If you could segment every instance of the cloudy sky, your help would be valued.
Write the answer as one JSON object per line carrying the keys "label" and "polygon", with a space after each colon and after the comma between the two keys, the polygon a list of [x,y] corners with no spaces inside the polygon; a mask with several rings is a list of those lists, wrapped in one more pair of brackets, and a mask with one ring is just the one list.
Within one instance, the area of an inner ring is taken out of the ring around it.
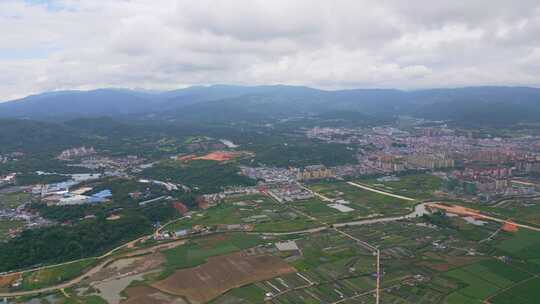
{"label": "cloudy sky", "polygon": [[161,90],[200,84],[226,83],[231,84],[293,84],[332,89],[339,88],[401,88],[405,89],[478,85],[517,85],[540,86],[540,0],[470,0],[466,1],[450,0],[371,0],[282,0],[185,0],[0,0],[0,101],[44,91],[64,89],[89,89],[101,87],[119,87],[157,89]]}

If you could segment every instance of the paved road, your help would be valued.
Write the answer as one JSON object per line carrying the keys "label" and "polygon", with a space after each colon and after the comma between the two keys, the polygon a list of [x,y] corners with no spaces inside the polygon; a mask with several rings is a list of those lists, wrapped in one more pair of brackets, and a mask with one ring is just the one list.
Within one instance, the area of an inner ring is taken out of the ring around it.
{"label": "paved road", "polygon": [[[7,297],[14,297],[31,295],[40,293],[44,293],[71,287],[72,286],[78,284],[86,278],[91,276],[95,274],[101,270],[112,261],[118,257],[109,257],[105,258],[96,265],[91,268],[86,272],[77,277],[60,284],[53,286],[27,291],[9,292],[5,293],[0,293],[0,298]],[[120,257],[124,258],[146,254],[157,250],[175,247],[183,244],[186,240],[180,240],[172,242],[157,244],[153,246],[136,250],[125,254]],[[135,240],[123,245],[123,246],[127,246],[129,244],[133,244],[136,240]]]}
{"label": "paved road", "polygon": [[65,282],[58,285],[53,286],[29,291],[22,291],[14,292],[0,293],[0,298],[9,297],[15,297],[31,295],[53,291],[70,287],[81,282],[85,278],[94,274],[101,270],[109,261],[108,259],[101,262],[82,275],[71,280]]}
{"label": "paved road", "polygon": [[[410,218],[423,215],[427,212],[425,207],[427,203],[423,203],[416,206],[414,212],[408,215],[400,217],[390,218],[375,219],[373,223],[382,222]],[[531,230],[540,232],[540,228],[524,224],[516,223],[507,219],[502,219],[491,216],[486,215],[479,213],[479,216],[484,219],[493,221],[501,223],[505,223],[509,222],[518,227]],[[352,182],[346,182],[350,185],[381,194],[406,200],[414,201],[415,199],[386,192],[371,188],[364,185]],[[362,224],[366,221],[359,221],[358,224]],[[338,225],[348,225],[345,223],[343,224],[335,224]],[[353,223],[349,225],[354,225]]]}
{"label": "paved road", "polygon": [[27,272],[32,272],[45,269],[66,265],[86,260],[95,259],[102,259],[107,257],[111,255],[117,251],[125,247],[129,248],[138,242],[151,237],[155,234],[160,232],[168,225],[181,220],[186,218],[185,217],[181,217],[168,222],[156,229],[154,233],[150,235],[146,235],[136,239],[123,244],[117,247],[112,249],[101,256],[84,258],[61,263],[52,265],[48,265],[34,268],[20,271],[12,272],[7,272],[1,275],[0,276],[8,275],[21,274]]}
{"label": "paved road", "polygon": [[316,227],[308,229],[296,231],[286,232],[259,232],[253,231],[247,233],[251,234],[255,234],[267,236],[283,236],[299,234],[306,234],[319,232],[328,229],[328,227],[326,226],[318,226],[320,227]]}
{"label": "paved road", "polygon": [[[125,247],[130,248],[137,242],[143,239],[151,237],[153,234],[136,239],[118,247],[97,258],[100,259],[105,259],[85,273],[78,277],[67,282],[55,286],[29,291],[25,291],[5,293],[0,293],[0,297],[12,297],[29,295],[57,290],[70,287],[81,282],[84,278],[96,273],[104,267],[109,261],[108,257],[117,251]],[[413,218],[429,213],[426,209],[426,205],[432,202],[426,202],[416,205],[413,211],[407,215],[390,217],[367,219],[363,220],[340,223],[333,224],[332,227],[341,233],[337,228],[348,226],[368,225],[378,223],[395,221]],[[309,229],[287,232],[250,232],[251,234],[270,235],[287,235],[313,233],[319,232],[329,228],[326,223],[322,222],[324,225]],[[348,182],[350,185],[381,194],[410,201],[415,201],[415,199],[386,192],[375,189],[356,183]],[[49,268],[76,262],[81,260],[77,260],[54,265],[40,267],[35,269],[12,273],[10,274],[15,274]],[[484,215],[483,218],[503,223],[508,221]],[[532,227],[527,225],[515,224],[519,227],[540,231],[540,228]],[[170,223],[180,220],[176,219],[167,223],[157,230],[158,232]],[[149,248],[149,249],[157,247],[164,244],[160,244]],[[377,249],[368,244],[373,249]]]}
{"label": "paved road", "polygon": [[[411,213],[401,216],[375,218],[332,224],[333,227],[339,228],[349,226],[354,226],[365,225],[409,219],[419,217],[425,214],[430,214],[426,207],[427,202],[416,205]],[[294,210],[306,216],[323,224],[322,226],[312,228],[298,231],[286,232],[259,232],[259,234],[277,236],[299,234],[314,233],[322,231],[328,228],[330,225],[318,219],[308,215],[294,207]],[[350,182],[347,183],[357,187],[384,195],[394,197],[411,201],[415,201],[415,199],[397,195],[375,189],[362,185]],[[303,187],[315,195],[322,198],[322,199],[332,201],[332,200],[304,186]],[[250,232],[254,234],[258,232]]]}
{"label": "paved road", "polygon": [[535,231],[540,232],[540,228],[531,226],[529,225],[516,223],[512,221],[496,218],[494,217],[481,214],[481,218],[486,219],[497,222],[502,223],[511,223],[511,224],[521,228],[527,229]]}
{"label": "paved road", "polygon": [[357,183],[353,182],[348,182],[346,183],[355,187],[363,189],[369,191],[381,194],[388,196],[405,200],[410,201],[415,201],[416,199],[404,196],[398,195],[391,193],[375,189],[362,184]]}
{"label": "paved road", "polygon": [[100,256],[94,257],[90,257],[74,260],[52,265],[48,265],[34,268],[20,271],[10,272],[6,272],[0,276],[11,275],[22,274],[28,272],[33,272],[46,269],[51,268],[57,267],[70,264],[79,262],[92,259],[96,259],[99,260],[107,257],[111,255],[117,251],[125,247],[131,247],[137,242],[149,237],[150,236],[144,236],[137,239],[130,241],[119,246],[115,248]]}
{"label": "paved road", "polygon": [[302,188],[312,193],[319,198],[324,201],[329,202],[333,202],[334,200],[323,195],[314,191],[311,189],[301,184],[299,184]]}
{"label": "paved road", "polygon": [[[397,221],[407,219],[415,218],[429,213],[425,207],[427,202],[416,205],[414,211],[406,215],[400,216],[377,218],[367,219],[355,221],[346,222],[331,224],[331,226],[338,228],[349,226],[356,226],[373,224],[387,222]],[[298,234],[316,233],[325,230],[329,228],[329,225],[325,225],[323,226],[315,227],[313,228],[295,231],[285,232],[248,232],[251,234],[256,234],[272,236],[282,236]]]}
{"label": "paved road", "polygon": [[[0,293],[0,297],[14,297],[30,295],[47,292],[53,291],[70,287],[81,282],[85,278],[90,276],[100,271],[111,259],[106,259],[111,255],[118,250],[124,247],[128,247],[140,240],[147,236],[131,241],[110,251],[96,259],[100,260],[104,259],[106,260],[101,261],[95,266],[91,268],[85,273],[71,280],[65,282],[58,285],[48,287],[29,291],[22,291],[14,292]],[[46,266],[41,267],[30,270],[12,273],[8,275],[12,275],[21,274],[25,272],[32,272],[54,267],[58,267],[60,266],[78,262],[82,260],[92,259],[94,258],[87,258],[54,265]]]}
{"label": "paved road", "polygon": [[337,223],[332,226],[337,227],[352,226],[365,225],[387,222],[397,221],[401,220],[414,218],[419,217],[425,214],[429,214],[429,211],[425,207],[427,203],[422,203],[415,206],[414,211],[408,214],[401,216],[388,217],[368,219],[348,222],[342,223]]}
{"label": "paved road", "polygon": [[497,201],[496,202],[496,203],[491,206],[495,207],[499,207],[504,204],[508,201],[524,199],[535,199],[540,198],[540,196],[538,195],[528,195],[524,196],[514,196],[501,199]]}
{"label": "paved road", "polygon": [[138,203],[140,204],[138,205],[143,206],[150,203],[164,199],[168,199],[170,197],[168,196],[162,196],[152,199],[141,202]]}
{"label": "paved road", "polygon": [[[160,227],[151,235],[146,235],[116,247],[102,255],[97,257],[92,257],[75,260],[70,261],[58,264],[44,266],[22,271],[7,273],[1,276],[22,274],[28,272],[33,272],[50,268],[57,267],[91,259],[104,260],[100,262],[85,273],[80,276],[68,281],[55,286],[48,287],[29,291],[22,291],[16,292],[0,293],[0,298],[5,297],[13,297],[29,295],[52,291],[70,287],[81,282],[84,278],[92,275],[102,269],[104,265],[108,263],[111,260],[107,258],[118,251],[123,248],[129,248],[134,246],[138,242],[151,237],[156,233],[159,233],[165,226],[183,219],[186,217],[175,219],[168,222]],[[158,245],[147,248],[151,250],[164,244],[156,244]]]}
{"label": "paved road", "polygon": [[[28,291],[11,292],[5,293],[0,293],[0,297],[13,297],[29,295],[58,290],[63,288],[67,288],[79,283],[85,278],[94,274],[101,270],[111,259],[106,259],[115,252],[125,247],[130,247],[142,239],[150,237],[151,236],[145,236],[129,242],[114,249],[97,258],[100,259],[105,259],[82,275],[69,281],[53,286],[45,288]],[[424,207],[425,203],[417,205],[414,211],[409,214],[404,216],[370,219],[334,224],[334,229],[342,233],[342,232],[335,228],[350,226],[365,225],[383,222],[395,221],[414,217],[418,214],[422,214],[426,211]],[[251,234],[278,236],[300,234],[305,234],[316,233],[330,228],[326,225],[309,229],[287,232],[248,232]],[[37,268],[32,270],[27,270],[25,272],[38,270],[67,264],[76,262],[78,261],[71,261],[65,263]],[[176,219],[165,224],[163,227],[180,219]],[[157,247],[164,244],[159,244],[148,249]],[[160,231],[162,228],[158,228]],[[372,249],[375,248],[371,246]]]}
{"label": "paved road", "polygon": [[447,212],[454,213],[463,216],[471,216],[476,218],[488,220],[504,224],[508,223],[516,226],[522,228],[534,231],[540,232],[540,228],[524,224],[517,223],[509,219],[503,219],[483,214],[480,212],[475,210],[475,211],[464,210],[462,211],[459,210],[451,212],[447,210],[447,207],[436,202],[425,203],[428,207],[443,210]]}

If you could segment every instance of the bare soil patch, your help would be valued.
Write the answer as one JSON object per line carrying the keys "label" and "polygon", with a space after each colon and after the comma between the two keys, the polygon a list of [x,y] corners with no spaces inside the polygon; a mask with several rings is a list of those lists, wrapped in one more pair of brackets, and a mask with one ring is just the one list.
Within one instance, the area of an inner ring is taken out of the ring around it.
{"label": "bare soil patch", "polygon": [[518,226],[514,225],[516,224],[508,221],[506,222],[505,222],[501,229],[504,231],[509,232],[510,232],[514,233],[518,231]]}
{"label": "bare soil patch", "polygon": [[120,302],[123,304],[146,304],[150,303],[155,304],[185,304],[187,303],[184,299],[163,293],[157,289],[151,287],[149,286],[144,285],[140,286],[130,287],[125,290],[125,294],[127,294],[127,300]]}
{"label": "bare soil patch", "polygon": [[174,274],[163,280],[155,283],[152,286],[166,293],[186,297],[190,302],[197,303],[205,303],[213,299],[227,291],[250,283],[266,280],[295,271],[295,269],[276,256],[266,255],[247,255],[243,252],[238,252],[232,254],[216,257],[209,258],[207,263],[193,268],[178,270]]}
{"label": "bare soil patch", "polygon": [[97,282],[116,277],[121,277],[127,275],[137,274],[147,272],[159,268],[165,261],[165,257],[160,251],[173,248],[185,244],[184,240],[177,241],[163,244],[153,247],[139,249],[124,255],[123,257],[111,262],[88,278],[88,282]]}
{"label": "bare soil patch", "polygon": [[12,274],[9,274],[1,276],[0,277],[0,288],[7,288],[9,287],[16,281],[21,277],[20,273],[16,273]]}
{"label": "bare soil patch", "polygon": [[120,277],[128,275],[144,273],[159,267],[165,262],[165,258],[161,252],[154,252],[143,256],[122,258],[114,261],[89,278],[90,282],[96,282],[106,280],[112,277]]}
{"label": "bare soil patch", "polygon": [[239,152],[217,151],[209,153],[203,156],[197,157],[193,159],[200,160],[206,160],[221,161],[219,162],[231,160],[242,155],[241,154],[240,152]]}

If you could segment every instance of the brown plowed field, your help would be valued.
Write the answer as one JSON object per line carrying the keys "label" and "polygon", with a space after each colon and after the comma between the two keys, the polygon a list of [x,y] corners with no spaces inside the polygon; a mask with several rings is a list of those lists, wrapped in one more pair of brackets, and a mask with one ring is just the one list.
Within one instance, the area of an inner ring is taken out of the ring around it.
{"label": "brown plowed field", "polygon": [[136,286],[134,287],[130,287],[125,290],[125,292],[127,295],[128,299],[122,302],[122,304],[184,304],[187,302],[180,298],[165,294],[158,290],[148,286]]}
{"label": "brown plowed field", "polygon": [[154,284],[153,287],[167,293],[185,297],[193,303],[205,303],[231,289],[255,282],[266,280],[292,272],[296,270],[278,257],[267,255],[260,255],[248,256],[241,252],[223,256],[209,258],[208,262],[200,266],[192,268],[179,270],[167,278]]}

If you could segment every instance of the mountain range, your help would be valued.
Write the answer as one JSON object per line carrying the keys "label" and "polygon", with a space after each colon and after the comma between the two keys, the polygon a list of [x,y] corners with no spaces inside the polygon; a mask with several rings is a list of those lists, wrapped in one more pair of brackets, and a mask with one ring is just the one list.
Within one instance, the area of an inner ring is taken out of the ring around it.
{"label": "mountain range", "polygon": [[398,115],[410,115],[429,119],[453,121],[462,123],[507,124],[526,122],[537,122],[540,115],[540,89],[527,87],[474,87],[407,91],[390,89],[358,89],[329,91],[299,86],[276,85],[270,86],[249,86],[214,85],[210,86],[197,86],[176,90],[161,92],[151,92],[122,89],[102,89],[87,91],[67,91],[49,92],[0,103],[0,118],[56,119],[60,118],[69,119],[81,117],[114,116],[149,116],[167,119],[203,121],[226,121],[273,118],[300,115],[325,115],[329,113],[346,112],[375,117],[392,117]]}

